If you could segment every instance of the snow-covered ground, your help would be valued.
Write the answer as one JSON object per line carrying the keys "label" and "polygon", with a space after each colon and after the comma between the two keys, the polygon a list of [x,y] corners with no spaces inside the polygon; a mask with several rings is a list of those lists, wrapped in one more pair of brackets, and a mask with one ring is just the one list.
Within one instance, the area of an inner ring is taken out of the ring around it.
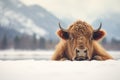
{"label": "snow-covered ground", "polygon": [[30,59],[31,61],[31,59],[38,60],[50,60],[51,56],[53,53],[53,51],[49,50],[47,51],[43,50],[29,51],[24,50],[26,51],[22,50],[24,51],[18,50],[4,50],[6,51],[2,50],[4,51],[0,51],[0,60],[26,60]]}
{"label": "snow-covered ground", "polygon": [[[0,80],[120,80],[120,52],[116,52],[112,51],[108,52],[117,60],[98,61],[92,60],[94,61],[53,61],[49,60],[53,51],[15,51],[11,50],[9,51],[0,51],[0,58],[3,60],[0,60]],[[2,59],[5,58],[7,59]],[[22,60],[23,59],[25,60]]]}
{"label": "snow-covered ground", "polygon": [[[0,51],[0,60],[29,60],[27,59],[32,60],[30,59],[37,60],[50,60],[51,56],[54,52],[55,51],[49,50],[45,50],[47,51],[43,50],[30,51],[22,50],[24,51],[19,50],[15,50],[11,49],[12,50],[6,50]],[[120,59],[120,51],[108,51],[108,53],[110,53],[114,58],[115,59]]]}

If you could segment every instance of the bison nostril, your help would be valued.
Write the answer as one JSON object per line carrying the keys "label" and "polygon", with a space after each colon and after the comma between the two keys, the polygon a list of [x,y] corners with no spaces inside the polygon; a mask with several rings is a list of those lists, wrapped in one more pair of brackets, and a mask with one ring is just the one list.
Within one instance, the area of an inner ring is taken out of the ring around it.
{"label": "bison nostril", "polygon": [[77,48],[76,51],[76,53],[79,53],[80,52]]}
{"label": "bison nostril", "polygon": [[84,53],[87,53],[87,50],[85,50]]}

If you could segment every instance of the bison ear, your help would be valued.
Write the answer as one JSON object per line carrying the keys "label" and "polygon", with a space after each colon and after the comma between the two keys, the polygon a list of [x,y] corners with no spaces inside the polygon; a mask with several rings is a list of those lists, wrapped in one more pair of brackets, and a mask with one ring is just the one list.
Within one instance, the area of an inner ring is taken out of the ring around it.
{"label": "bison ear", "polygon": [[69,39],[69,33],[66,31],[64,31],[60,29],[60,30],[57,31],[57,35],[61,38],[65,40]]}
{"label": "bison ear", "polygon": [[105,35],[106,34],[105,31],[101,30],[100,30],[96,32],[94,32],[93,37],[94,40],[98,40],[102,39]]}

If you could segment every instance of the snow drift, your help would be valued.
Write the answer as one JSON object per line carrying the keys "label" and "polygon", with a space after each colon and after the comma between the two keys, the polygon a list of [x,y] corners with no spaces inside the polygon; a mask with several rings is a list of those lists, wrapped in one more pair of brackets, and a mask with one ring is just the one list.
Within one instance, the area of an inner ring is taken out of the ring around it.
{"label": "snow drift", "polygon": [[120,75],[119,77],[120,71],[120,61],[111,60],[105,61],[72,61],[54,61],[40,61],[26,60],[24,61],[0,61],[0,80],[120,80]]}
{"label": "snow drift", "polygon": [[[0,51],[0,55],[1,59],[3,57],[7,58],[6,57],[10,60],[2,61],[4,60],[0,60],[0,80],[120,80],[120,75],[119,77],[120,71],[120,52],[115,52],[113,51],[109,53],[117,60],[98,61],[93,60],[91,61],[53,61],[49,60],[53,52],[54,51],[16,51],[10,50],[12,51]],[[15,60],[17,59],[27,59],[25,60]],[[34,59],[35,57],[40,60],[36,60]],[[2,55],[2,54],[7,54],[3,56]],[[17,56],[19,57],[16,57]],[[31,60],[28,60],[29,59]]]}

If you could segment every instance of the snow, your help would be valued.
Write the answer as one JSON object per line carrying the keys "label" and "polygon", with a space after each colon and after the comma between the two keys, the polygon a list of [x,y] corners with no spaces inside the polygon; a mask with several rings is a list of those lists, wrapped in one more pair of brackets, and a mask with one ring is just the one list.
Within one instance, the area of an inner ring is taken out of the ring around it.
{"label": "snow", "polygon": [[[28,56],[32,56],[31,58],[25,60],[0,60],[0,80],[120,80],[120,75],[119,77],[120,71],[120,54],[119,50],[118,52],[112,51],[110,53],[116,60],[97,61],[93,60],[94,61],[53,61],[49,60],[53,52],[54,51],[40,51],[42,50],[34,51],[17,51],[12,50],[8,51],[0,51],[0,56],[2,56],[2,54],[6,54],[6,56],[14,56],[11,58],[15,58],[19,53],[19,55],[22,54],[22,57],[26,58]],[[39,55],[38,59],[39,58],[41,58],[41,60],[37,60],[33,59],[32,60],[33,56],[33,54],[35,55]],[[40,57],[44,57],[43,59]],[[119,57],[115,57],[118,56],[119,56]]]}
{"label": "snow", "polygon": [[[50,60],[51,57],[54,52],[53,50],[45,50],[47,51],[43,50],[36,50],[34,51],[30,50],[28,51],[24,50],[20,51],[22,50],[16,50],[13,49],[9,50],[4,50],[2,51],[1,49],[0,54],[0,60],[24,60],[22,59],[26,60],[27,59],[39,60],[43,59],[41,60]],[[110,53],[113,57],[113,58],[117,60],[118,59],[120,59],[120,51],[111,51],[107,52]]]}
{"label": "snow", "polygon": [[3,51],[5,50],[1,51],[0,52],[0,59],[3,60],[24,60],[22,59],[26,60],[27,59],[39,60],[43,59],[41,60],[50,60],[51,56],[53,52],[54,51],[48,50],[49,51],[41,50],[32,51],[28,51],[22,50],[24,51],[18,50],[14,50],[10,49],[12,50],[7,50]]}
{"label": "snow", "polygon": [[[18,30],[18,32],[20,31],[21,32],[27,33],[27,34],[32,35],[33,33],[39,34],[41,36],[47,35],[47,32],[44,29],[39,26],[37,26],[32,19],[28,18],[21,14],[13,11],[11,10],[11,11],[10,10],[6,11],[5,16],[6,18],[5,19],[7,20],[7,17],[9,17],[12,20],[18,21],[21,25],[25,27],[20,27],[19,26],[15,28]],[[7,23],[8,24],[9,21],[7,22],[4,20],[4,22],[1,22],[5,24]],[[12,17],[11,15],[13,15]],[[2,19],[3,20],[3,19]],[[5,22],[6,22],[6,23]]]}

